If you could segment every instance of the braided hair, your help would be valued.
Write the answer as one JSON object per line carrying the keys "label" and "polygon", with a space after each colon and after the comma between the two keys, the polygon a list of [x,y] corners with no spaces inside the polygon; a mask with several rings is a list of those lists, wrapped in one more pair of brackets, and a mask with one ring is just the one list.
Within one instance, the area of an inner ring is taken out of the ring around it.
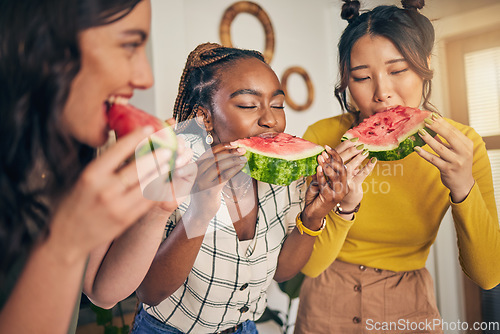
{"label": "braided hair", "polygon": [[212,98],[219,85],[220,77],[220,70],[233,64],[238,60],[243,59],[255,58],[265,63],[263,55],[257,51],[225,47],[215,43],[205,43],[197,46],[188,56],[181,78],[179,85],[178,94],[175,102],[173,115],[177,122],[179,130],[185,130],[189,125],[189,120],[195,119],[199,106],[212,110]]}
{"label": "braided hair", "polygon": [[418,75],[423,78],[423,88],[422,92],[423,102],[423,107],[430,110],[435,110],[430,102],[431,88],[431,80],[434,72],[429,68],[428,59],[430,58],[435,38],[434,29],[430,20],[418,12],[425,4],[425,0],[402,0],[402,8],[394,6],[379,6],[370,11],[365,12],[360,15],[360,1],[345,0],[342,8],[341,17],[349,23],[343,32],[338,45],[339,50],[340,80],[335,89],[335,95],[341,105],[342,109],[354,114],[357,119],[360,115],[348,101],[346,91],[349,80],[350,59],[352,47],[363,35],[382,36],[393,42],[408,63],[411,69]]}

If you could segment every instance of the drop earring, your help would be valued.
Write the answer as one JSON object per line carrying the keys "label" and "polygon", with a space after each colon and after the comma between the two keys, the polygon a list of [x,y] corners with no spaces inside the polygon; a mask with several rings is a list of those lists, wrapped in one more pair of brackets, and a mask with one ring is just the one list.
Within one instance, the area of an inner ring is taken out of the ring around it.
{"label": "drop earring", "polygon": [[213,142],[214,141],[213,138],[212,134],[209,131],[205,139],[206,144],[211,145]]}

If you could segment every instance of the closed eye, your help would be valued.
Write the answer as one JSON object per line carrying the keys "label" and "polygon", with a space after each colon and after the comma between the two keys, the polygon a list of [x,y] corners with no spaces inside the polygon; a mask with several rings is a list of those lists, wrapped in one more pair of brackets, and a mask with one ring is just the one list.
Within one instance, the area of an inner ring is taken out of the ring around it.
{"label": "closed eye", "polygon": [[271,108],[278,109],[284,110],[282,109],[286,108],[283,106],[271,106]]}
{"label": "closed eye", "polygon": [[355,77],[352,77],[355,82],[360,82],[368,79],[371,77],[363,77],[359,78]]}
{"label": "closed eye", "polygon": [[404,69],[396,71],[391,72],[392,75],[394,75],[402,73],[408,71],[409,68],[404,68]]}
{"label": "closed eye", "polygon": [[255,106],[251,106],[237,105],[238,108],[245,109],[253,109],[257,107]]}

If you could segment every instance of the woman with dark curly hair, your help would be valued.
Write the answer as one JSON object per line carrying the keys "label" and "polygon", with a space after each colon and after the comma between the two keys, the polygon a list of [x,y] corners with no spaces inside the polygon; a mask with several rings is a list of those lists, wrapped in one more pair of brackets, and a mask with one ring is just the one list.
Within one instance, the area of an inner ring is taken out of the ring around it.
{"label": "woman with dark curly hair", "polygon": [[[277,76],[259,52],[226,47],[212,43],[198,45],[189,55],[181,79],[173,114],[183,125],[187,145],[192,149],[198,172],[190,201],[182,204],[167,221],[164,239],[149,271],[136,293],[142,303],[132,333],[229,333],[244,334],[257,333],[255,322],[264,312],[267,300],[266,291],[273,279],[279,282],[295,276],[307,260],[313,248],[315,238],[323,231],[326,214],[342,199],[347,189],[345,169],[338,155],[328,147],[317,158],[318,166],[311,185],[306,190],[304,177],[286,186],[273,185],[255,180],[241,170],[247,162],[244,149],[233,144],[238,139],[256,136],[274,136],[284,132],[286,125],[284,106],[284,94]],[[365,175],[374,166],[367,166]]]}
{"label": "woman with dark curly hair", "polygon": [[[146,235],[132,239],[129,232],[159,227],[159,243],[164,222],[163,217],[148,225],[134,223],[157,204],[143,197],[134,163],[124,164],[141,140],[154,130],[149,127],[138,130],[120,140],[95,160],[95,149],[108,141],[107,103],[111,97],[131,97],[135,89],[145,89],[152,85],[152,75],[144,47],[150,31],[150,0],[8,0],[0,2],[0,189],[0,333],[63,333],[68,331],[71,316],[80,295],[82,278],[89,254],[120,236],[112,245],[118,248],[94,255],[90,275],[97,275],[98,265],[105,256],[118,254],[119,245],[149,244]],[[137,269],[133,262],[122,267],[121,276]],[[170,151],[157,151],[159,161],[166,161],[171,155]],[[135,286],[129,286],[120,294],[126,296],[135,290]],[[141,162],[141,168],[154,171],[157,167]],[[130,256],[122,251],[120,256]]]}
{"label": "woman with dark curly hair", "polygon": [[[435,112],[426,121],[426,126],[438,134],[435,138],[425,130],[418,133],[427,145],[416,148],[414,153],[399,161],[378,161],[377,167],[364,184],[351,187],[334,214],[328,215],[331,220],[322,234],[316,240],[314,252],[302,271],[307,275],[302,285],[295,333],[442,333],[432,280],[425,266],[429,250],[435,239],[443,216],[450,206],[455,223],[462,269],[474,281],[483,288],[492,288],[500,282],[500,233],[494,196],[490,164],[482,138],[471,128],[440,116]],[[433,110],[429,102],[432,74],[430,59],[434,41],[434,30],[430,21],[418,11],[424,6],[424,0],[402,0],[403,8],[392,6],[380,6],[359,15],[360,1],[345,1],[341,16],[349,22],[339,41],[340,81],[336,89],[336,95],[347,114],[322,120],[310,126],[303,137],[319,144],[334,146],[346,163],[348,174],[356,171],[350,166],[348,142],[340,143],[342,135],[348,130],[373,114],[398,105]]]}

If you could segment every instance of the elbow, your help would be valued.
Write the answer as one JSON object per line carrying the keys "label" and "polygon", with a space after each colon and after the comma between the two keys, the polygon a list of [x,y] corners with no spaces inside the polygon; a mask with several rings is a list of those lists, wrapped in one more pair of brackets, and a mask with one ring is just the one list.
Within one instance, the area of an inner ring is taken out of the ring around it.
{"label": "elbow", "polygon": [[496,280],[494,280],[488,279],[490,280],[486,280],[478,282],[477,283],[481,289],[486,290],[490,290],[494,288],[500,284],[500,281]]}
{"label": "elbow", "polygon": [[143,289],[139,288],[136,292],[137,298],[138,296],[139,301],[150,306],[156,306],[158,305],[172,294],[165,291],[155,291],[155,293],[149,293]]}
{"label": "elbow", "polygon": [[118,302],[119,301],[109,301],[102,299],[92,297],[86,294],[87,298],[96,306],[103,309],[110,309],[114,307]]}

